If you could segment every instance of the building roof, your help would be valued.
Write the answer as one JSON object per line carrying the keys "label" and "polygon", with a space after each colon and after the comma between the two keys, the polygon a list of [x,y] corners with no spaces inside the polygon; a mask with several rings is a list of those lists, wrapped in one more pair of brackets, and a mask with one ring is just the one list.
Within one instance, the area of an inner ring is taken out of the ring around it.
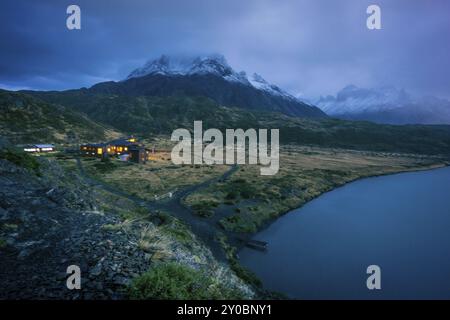
{"label": "building roof", "polygon": [[115,139],[105,143],[91,143],[83,144],[80,146],[96,147],[101,148],[99,147],[116,146],[127,146],[131,147],[134,146],[138,146],[138,143],[136,142],[131,142],[127,140],[131,138],[118,138],[120,139]]}
{"label": "building roof", "polygon": [[32,146],[35,146],[33,147],[42,148],[54,148],[54,145],[52,144],[37,144]]}
{"label": "building roof", "polygon": [[89,144],[84,144],[80,146],[95,147],[97,148],[104,147],[107,145],[105,143],[87,143]]}
{"label": "building roof", "polygon": [[108,144],[111,145],[118,146],[116,145],[125,146],[130,146],[138,144],[136,142],[132,142],[128,141],[128,138],[119,138],[121,139],[116,139],[109,142]]}

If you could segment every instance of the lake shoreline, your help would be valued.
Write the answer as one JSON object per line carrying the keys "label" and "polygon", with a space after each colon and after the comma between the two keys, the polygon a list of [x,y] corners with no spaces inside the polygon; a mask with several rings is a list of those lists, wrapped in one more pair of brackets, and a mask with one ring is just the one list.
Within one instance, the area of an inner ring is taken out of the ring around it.
{"label": "lake shoreline", "polygon": [[[281,218],[293,211],[301,208],[312,201],[330,192],[334,191],[347,185],[351,183],[366,179],[402,174],[407,173],[427,171],[435,170],[444,168],[450,166],[450,162],[445,161],[445,162],[440,163],[427,166],[419,167],[393,172],[389,172],[360,177],[346,182],[323,192],[305,202],[299,206],[295,208],[282,212],[276,217],[265,222],[257,231],[253,233],[244,234],[240,235],[247,240],[251,239],[257,234],[265,230]],[[241,249],[245,247],[245,243],[243,243],[237,247],[237,251],[238,255]],[[268,245],[270,248],[270,243]],[[239,255],[238,258],[239,261]]]}
{"label": "lake shoreline", "polygon": [[[267,241],[269,245],[269,252],[261,253],[246,247],[238,251],[238,260],[241,265],[251,271],[261,281],[266,292],[281,292],[286,298],[299,299],[323,299],[338,298],[351,299],[359,294],[368,299],[384,297],[412,297],[449,295],[438,283],[444,274],[438,272],[441,261],[444,265],[450,265],[449,255],[441,256],[442,251],[449,252],[448,241],[442,241],[450,222],[446,213],[448,202],[445,192],[448,181],[448,162],[387,174],[381,174],[367,177],[399,176],[405,173],[425,172],[418,175],[405,175],[399,178],[380,179],[374,183],[363,178],[350,181],[367,180],[362,183],[340,191],[312,204],[308,201],[308,206],[280,222],[272,229],[267,228],[279,219],[274,219],[255,234],[261,234],[255,239]],[[381,296],[368,292],[362,282],[365,278],[365,266],[374,263],[384,267],[390,286],[385,286]],[[403,286],[405,279],[418,273],[422,274],[411,293]],[[423,264],[405,273],[403,268],[405,261],[411,261],[421,260]],[[437,205],[430,220],[428,207],[430,203]],[[401,222],[407,217],[411,218],[409,226]],[[335,191],[351,182],[348,182],[330,191]],[[437,283],[433,286],[429,283],[430,278]],[[388,245],[389,251],[381,250]],[[443,168],[443,173],[435,172]],[[441,187],[435,190],[434,184]],[[423,223],[425,217],[429,223]]]}

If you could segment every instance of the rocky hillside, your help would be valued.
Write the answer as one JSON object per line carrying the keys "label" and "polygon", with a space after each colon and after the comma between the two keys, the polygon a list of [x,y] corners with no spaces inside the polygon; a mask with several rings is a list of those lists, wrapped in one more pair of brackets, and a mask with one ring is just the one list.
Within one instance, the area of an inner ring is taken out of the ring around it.
{"label": "rocky hillside", "polygon": [[[202,293],[217,298],[253,297],[253,291],[225,265],[215,260],[210,251],[189,232],[171,217],[148,211],[123,198],[102,191],[88,183],[73,170],[69,171],[60,166],[58,162],[28,155],[7,147],[0,147],[0,282],[2,287],[0,299],[94,299],[144,298],[153,299],[164,298],[175,299],[181,290],[190,285],[185,279],[169,278],[168,272],[196,275],[196,279],[202,279],[209,287],[200,289]],[[81,290],[70,290],[66,288],[67,268],[70,264],[81,267]],[[161,285],[177,289],[162,292],[147,281],[157,272],[159,281],[172,281]],[[193,298],[191,291],[187,290],[181,298]],[[181,235],[190,241],[183,242]],[[167,271],[167,262],[171,267]]]}

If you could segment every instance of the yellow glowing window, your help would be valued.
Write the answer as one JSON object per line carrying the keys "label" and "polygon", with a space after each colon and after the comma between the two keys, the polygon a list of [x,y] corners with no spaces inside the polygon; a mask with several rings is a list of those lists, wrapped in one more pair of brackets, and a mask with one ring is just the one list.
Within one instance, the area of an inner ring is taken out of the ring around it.
{"label": "yellow glowing window", "polygon": [[127,151],[129,149],[126,147],[124,147],[124,150]]}
{"label": "yellow glowing window", "polygon": [[137,140],[135,138],[131,138],[127,140],[130,142],[134,142]]}
{"label": "yellow glowing window", "polygon": [[110,152],[112,150],[109,148],[107,148],[107,151]]}
{"label": "yellow glowing window", "polygon": [[103,152],[102,148],[98,148],[97,150],[97,154],[102,154],[102,150]]}

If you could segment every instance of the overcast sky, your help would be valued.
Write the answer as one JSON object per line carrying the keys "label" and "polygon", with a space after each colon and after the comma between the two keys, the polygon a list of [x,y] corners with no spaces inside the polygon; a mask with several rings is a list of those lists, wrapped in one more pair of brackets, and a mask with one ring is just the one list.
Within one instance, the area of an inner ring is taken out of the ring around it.
{"label": "overcast sky", "polygon": [[[162,54],[193,54],[222,53],[235,70],[259,73],[268,80],[295,94],[308,98],[335,93],[349,83],[365,87],[394,85],[419,94],[430,94],[450,98],[450,0],[276,0],[272,1],[256,0],[141,0],[127,1],[105,0],[71,1],[51,0],[37,1],[0,0],[0,88],[13,89],[27,88],[51,90],[87,87],[101,81],[123,79],[133,69]],[[69,31],[66,27],[66,7],[74,3],[81,7],[82,30]],[[382,30],[367,30],[366,25],[366,9],[371,3],[381,6]]]}

